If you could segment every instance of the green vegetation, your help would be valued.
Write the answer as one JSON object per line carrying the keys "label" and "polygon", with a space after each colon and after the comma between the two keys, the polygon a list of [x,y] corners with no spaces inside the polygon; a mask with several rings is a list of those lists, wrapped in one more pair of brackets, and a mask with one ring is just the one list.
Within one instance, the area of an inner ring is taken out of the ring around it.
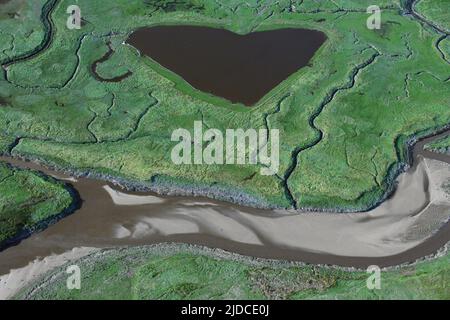
{"label": "green vegetation", "polygon": [[450,135],[445,137],[444,137],[426,145],[425,147],[426,149],[435,152],[444,153],[450,154]]}
{"label": "green vegetation", "polygon": [[0,135],[0,154],[4,154],[8,152],[10,147],[13,143],[14,142],[14,138],[9,137],[5,137]]}
{"label": "green vegetation", "polygon": [[[119,0],[115,1],[78,0],[85,23],[81,30],[70,30],[66,27],[68,0],[33,2],[33,6],[25,1],[12,0],[3,8],[14,8],[24,20],[20,22],[0,13],[0,43],[10,44],[2,54],[6,70],[0,81],[0,99],[5,102],[0,107],[0,134],[21,140],[11,153],[51,162],[59,166],[122,178],[154,188],[175,186],[199,191],[215,186],[215,197],[262,206],[332,208],[352,210],[370,207],[388,190],[406,147],[404,143],[408,137],[427,133],[450,123],[449,41],[440,32],[412,16],[402,15],[404,1],[377,1],[382,10],[382,30],[368,30],[366,9],[373,2],[348,0],[337,1],[235,1],[186,0],[168,1]],[[252,108],[206,97],[184,83],[174,83],[148,59],[139,55],[135,49],[123,44],[129,33],[136,28],[164,24],[185,24],[222,27],[238,33],[287,27],[310,28],[326,32],[328,40],[307,67],[300,70],[272,91]],[[170,159],[170,152],[175,144],[169,140],[173,130],[180,127],[190,129],[196,120],[203,120],[209,127],[222,129],[267,127],[281,130],[281,166],[278,176],[260,176],[258,166],[175,166]],[[424,1],[417,3],[426,20],[449,21],[438,12],[447,12],[448,1]],[[107,53],[109,41],[114,52],[109,60],[98,66],[98,72],[105,78],[116,77],[129,70],[133,75],[117,83],[96,81],[89,66]],[[228,189],[247,195],[244,200],[227,194]],[[50,15],[38,15],[35,9],[38,4]],[[30,34],[41,41],[26,41]],[[46,43],[49,34],[52,41]]]}
{"label": "green vegetation", "polygon": [[[382,29],[369,31],[366,26],[368,0],[317,1],[313,0],[247,1],[178,0],[174,1],[122,0],[78,0],[84,23],[80,31],[66,28],[68,0],[11,0],[0,7],[0,152],[39,159],[57,166],[122,179],[153,188],[163,187],[213,191],[215,197],[261,206],[331,208],[350,210],[371,207],[388,190],[404,156],[407,138],[426,134],[450,124],[450,79],[449,0],[419,0],[414,7],[420,17],[405,14],[407,0],[377,0],[382,10]],[[186,250],[164,252],[148,248],[133,248],[125,250],[102,251],[80,260],[82,278],[82,291],[67,291],[65,269],[57,269],[21,293],[18,298],[125,299],[165,298],[170,299],[281,298],[285,299],[425,298],[450,299],[448,288],[450,256],[383,273],[382,291],[367,291],[365,273],[309,266],[278,266],[244,262]],[[221,27],[240,34],[279,28],[308,28],[324,31],[329,38],[308,66],[298,71],[263,98],[256,106],[249,108],[198,92],[181,79],[148,59],[124,43],[130,33],[139,27],[176,24]],[[281,166],[278,176],[261,176],[259,166],[175,166],[170,159],[171,135],[176,128],[192,128],[194,121],[202,121],[210,128],[279,129],[281,136]],[[15,169],[0,163],[0,242],[39,228],[70,207],[73,198],[62,184],[33,172]],[[90,66],[109,52],[109,45],[114,52],[108,60],[98,65],[97,72],[103,78],[110,79],[131,71],[131,75],[119,82],[101,82],[93,76]],[[434,150],[448,149],[449,138],[429,145]]]}
{"label": "green vegetation", "polygon": [[272,263],[255,262],[251,263],[234,258],[219,258],[212,254],[201,253],[197,250],[145,248],[100,251],[75,262],[81,268],[81,290],[67,290],[66,283],[67,277],[66,266],[50,272],[35,283],[31,284],[16,296],[17,299],[196,299],[450,299],[448,284],[450,280],[450,254],[431,261],[419,263],[413,266],[406,266],[396,270],[382,272],[381,290],[368,290],[366,286],[368,275],[364,272],[351,272],[330,268],[306,266],[277,266]]}
{"label": "green vegetation", "polygon": [[416,8],[418,12],[441,27],[450,30],[450,0],[440,0],[436,1],[430,0],[421,0],[416,4]]}
{"label": "green vegetation", "polygon": [[36,0],[32,1],[20,0],[21,1],[14,0],[0,5],[0,36],[2,41],[0,43],[0,61],[12,58],[24,52],[27,52],[39,46],[44,36],[44,28],[40,20],[41,10],[47,0]]}
{"label": "green vegetation", "polygon": [[61,184],[52,179],[31,171],[21,170],[13,168],[3,163],[0,163],[0,249],[8,241],[15,237],[24,235],[42,228],[70,208],[73,201],[70,192]]}

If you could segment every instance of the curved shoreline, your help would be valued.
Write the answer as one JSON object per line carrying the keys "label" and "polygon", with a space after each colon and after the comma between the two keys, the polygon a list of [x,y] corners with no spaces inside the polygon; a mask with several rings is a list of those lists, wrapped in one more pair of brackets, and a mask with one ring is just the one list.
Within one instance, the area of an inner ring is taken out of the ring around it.
{"label": "curved shoreline", "polygon": [[103,56],[97,60],[93,62],[90,68],[92,74],[95,79],[100,82],[113,82],[111,83],[120,82],[129,77],[133,74],[133,72],[129,70],[125,73],[121,75],[111,78],[105,78],[99,75],[97,71],[97,69],[98,65],[103,63],[110,59],[111,56],[116,52],[112,49],[111,42],[107,42],[108,52]]}
{"label": "curved shoreline", "polygon": [[[367,212],[376,208],[392,196],[396,189],[395,181],[400,175],[408,170],[413,164],[412,154],[416,143],[450,130],[450,123],[439,129],[431,128],[422,133],[413,134],[406,142],[406,150],[397,150],[397,154],[403,151],[408,155],[406,164],[400,158],[395,162],[393,162],[382,182],[384,189],[376,188],[362,192],[361,197],[383,191],[381,196],[366,203],[345,207],[316,208],[310,207],[297,207],[297,200],[289,196],[290,193],[288,179],[295,169],[298,159],[293,160],[295,164],[285,172],[285,178],[281,183],[286,195],[286,200],[290,203],[291,207],[277,205],[265,199],[259,194],[247,192],[244,188],[237,191],[235,187],[222,184],[211,186],[207,184],[183,181],[176,177],[169,177],[163,181],[136,181],[112,174],[102,174],[93,169],[86,171],[54,163],[44,158],[38,158],[20,153],[16,155],[22,160],[36,162],[49,169],[58,171],[77,177],[84,177],[108,181],[128,191],[143,192],[153,192],[159,195],[187,197],[187,196],[204,197],[214,200],[228,202],[245,207],[270,210],[281,209],[316,212],[339,212],[344,213]],[[1,64],[5,73],[5,80],[8,81],[7,68],[11,64],[35,57],[51,45],[55,31],[52,15],[60,0],[48,0],[42,9],[41,20],[44,26],[44,38],[41,44],[30,52],[9,59]],[[418,0],[407,0],[401,7],[406,15],[410,15],[421,23],[425,23],[438,33],[449,35],[433,23],[423,17],[415,11],[415,6]],[[112,53],[111,46],[108,53],[90,66],[94,77],[98,76],[95,71],[97,64],[105,59],[107,60]],[[326,96],[317,113],[311,114],[312,127],[318,130],[322,136],[322,131],[314,126],[314,120],[327,103]],[[367,66],[367,61],[356,68],[350,76],[350,88],[359,71]],[[96,80],[110,82],[120,81],[130,75],[127,73],[112,79],[97,78]],[[348,83],[332,91],[331,96],[340,90],[347,89]],[[305,149],[293,150],[293,154],[296,159],[299,153]],[[368,64],[372,63],[378,56],[376,52],[369,60]],[[20,142],[21,138],[17,139],[10,151]],[[319,141],[305,148],[309,148],[321,142],[320,136]],[[392,143],[396,144],[396,140]]]}
{"label": "curved shoreline", "polygon": [[[32,170],[31,172],[35,174],[45,180],[51,182],[53,179],[56,183],[60,183],[63,188],[68,192],[72,200],[69,206],[67,206],[64,210],[36,223],[36,224],[31,227],[24,228],[12,237],[0,242],[0,252],[4,251],[10,247],[18,245],[24,240],[35,234],[40,232],[55,224],[61,220],[74,213],[81,208],[82,202],[79,194],[77,190],[70,185],[62,182],[40,171],[36,171]],[[23,169],[7,163],[7,165],[11,167],[16,170],[29,170],[27,169]]]}
{"label": "curved shoreline", "polygon": [[[213,188],[199,184],[166,182],[167,183],[155,182],[135,182],[112,175],[97,173],[96,169],[87,171],[61,167],[55,166],[56,170],[80,177],[85,177],[109,181],[118,186],[126,190],[139,191],[148,192],[146,191],[156,192],[156,194],[168,195],[204,197],[221,201],[225,201],[252,208],[274,209],[278,209],[281,207],[272,206],[265,201],[247,193],[242,193],[238,191],[233,193],[236,189],[225,186]],[[343,213],[366,212],[378,207],[393,195],[396,189],[396,180],[399,176],[410,168],[415,166],[414,155],[414,150],[420,142],[431,137],[435,137],[436,133],[430,133],[433,129],[415,134],[406,140],[406,147],[402,146],[401,150],[396,150],[399,152],[405,152],[406,157],[400,157],[391,167],[388,174],[383,181],[387,187],[382,197],[373,204],[369,204],[369,207],[363,210],[355,208],[347,208],[329,209],[323,210],[319,208],[303,208],[297,211],[305,211],[318,212],[316,211],[331,212],[338,211]],[[46,166],[52,168],[51,162],[40,159],[34,159],[30,156],[29,160],[41,162]],[[450,125],[446,125],[443,129],[437,131],[442,133],[449,131]],[[248,247],[248,252],[263,252],[254,248]],[[177,242],[177,238],[174,236],[173,241]],[[442,232],[448,232],[449,227]],[[58,2],[54,0],[54,5]],[[33,57],[37,52],[29,57]]]}
{"label": "curved shoreline", "polygon": [[[231,193],[231,187],[227,190],[222,190],[227,186],[212,187],[208,185],[200,184],[186,183],[182,181],[177,185],[174,183],[164,183],[158,184],[153,181],[141,182],[110,174],[96,172],[97,169],[85,170],[74,168],[56,163],[43,157],[37,157],[15,152],[11,150],[6,153],[0,153],[0,160],[7,161],[16,159],[20,161],[28,162],[32,165],[35,164],[50,171],[54,171],[77,178],[84,178],[108,182],[126,191],[144,193],[155,193],[153,195],[173,197],[190,197],[190,196],[223,202],[248,208],[272,210],[279,209],[288,209],[280,206],[273,205],[262,199],[244,192]],[[13,148],[18,144],[15,141]]]}
{"label": "curved shoreline", "polygon": [[[160,243],[188,243],[213,249],[217,248],[247,256],[301,262],[319,265],[335,265],[352,268],[364,268],[375,263],[381,267],[400,265],[434,255],[449,241],[450,225],[447,221],[448,203],[435,200],[441,180],[448,176],[448,166],[435,160],[426,161],[440,165],[428,173],[428,166],[421,160],[421,165],[401,178],[397,196],[375,211],[368,214],[321,214],[280,211],[272,212],[239,207],[224,203],[211,202],[204,199],[171,197],[154,199],[152,194],[128,194],[109,188],[101,181],[82,178],[74,184],[80,188],[83,205],[80,211],[21,244],[0,254],[5,262],[0,268],[5,273],[8,266],[16,268],[33,260],[35,255],[46,256],[50,253],[60,253],[75,247],[91,247],[106,248],[126,246],[132,247]],[[422,188],[428,188],[430,177],[433,184],[432,200],[428,193],[420,194]],[[115,203],[112,195],[116,195],[130,204]],[[57,172],[50,173],[57,178],[70,181],[71,177],[63,177]],[[338,240],[340,235],[345,236],[345,241]],[[27,168],[33,163],[21,163]],[[417,224],[419,233],[413,231]],[[381,239],[391,239],[386,244]]]}
{"label": "curved shoreline", "polygon": [[[124,250],[129,252],[131,249],[131,254],[148,254],[168,256],[179,254],[185,254],[200,255],[211,258],[239,263],[252,267],[284,268],[299,267],[305,267],[307,264],[295,261],[284,261],[252,257],[230,252],[220,249],[215,249],[189,244],[182,244],[165,243],[128,248],[130,247],[122,247],[98,249],[88,248],[87,247],[75,248],[70,251],[57,255],[52,255],[44,259],[40,259],[30,262],[30,264],[24,267],[13,271],[8,275],[0,276],[0,283],[4,284],[3,289],[0,289],[0,299],[15,299],[18,295],[23,294],[24,290],[33,290],[46,282],[57,274],[66,271],[69,264],[78,264],[82,261],[90,261],[95,262],[99,256],[119,253]],[[393,272],[422,263],[430,262],[441,257],[448,253],[450,248],[450,243],[447,243],[440,252],[434,255],[425,257],[412,263],[404,264],[393,267],[385,267],[381,269],[384,272]],[[325,265],[317,265],[317,267],[332,270],[338,270],[346,272],[366,272],[365,268],[353,268]],[[25,282],[17,280],[27,278]]]}
{"label": "curved shoreline", "polygon": [[[148,193],[153,193],[160,196],[181,197],[190,197],[190,196],[224,202],[240,206],[245,208],[269,210],[283,210],[301,212],[310,212],[349,213],[368,212],[377,208],[392,196],[396,190],[396,181],[399,176],[415,166],[416,162],[414,158],[419,153],[427,152],[424,148],[425,144],[433,140],[437,139],[450,133],[450,124],[436,130],[431,129],[423,132],[414,134],[405,140],[404,152],[406,162],[400,160],[392,164],[383,182],[388,187],[384,191],[382,197],[364,207],[342,208],[338,207],[334,208],[321,208],[301,207],[296,209],[278,206],[270,203],[255,195],[223,185],[223,186],[212,187],[208,185],[188,183],[181,182],[177,183],[170,182],[164,183],[152,181],[141,182],[110,174],[97,173],[95,169],[86,171],[55,163],[50,160],[42,158],[14,152],[14,148],[20,143],[21,138],[17,139],[10,148],[8,152],[0,155],[17,159],[28,162],[34,163],[47,169],[55,171],[78,178],[86,178],[105,181],[110,183],[126,191]],[[174,181],[176,178],[169,177]],[[448,162],[450,160],[440,160]],[[436,156],[440,155],[432,153]]]}

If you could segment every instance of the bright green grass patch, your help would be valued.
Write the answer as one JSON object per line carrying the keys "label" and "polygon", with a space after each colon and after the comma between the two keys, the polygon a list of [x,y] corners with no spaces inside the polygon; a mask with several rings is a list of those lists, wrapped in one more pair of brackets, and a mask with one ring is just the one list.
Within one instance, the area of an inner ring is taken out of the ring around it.
{"label": "bright green grass patch", "polygon": [[21,54],[32,50],[40,44],[44,36],[44,28],[40,21],[41,9],[47,0],[35,0],[31,1],[23,0],[11,0],[4,4],[0,5],[0,62]]}
{"label": "bright green grass patch", "polygon": [[450,0],[417,0],[416,10],[425,17],[430,20],[434,22],[441,27],[445,28],[446,30],[450,30]]}
{"label": "bright green grass patch", "polygon": [[450,154],[450,135],[428,144],[425,147],[426,149],[434,152],[445,153]]}
{"label": "bright green grass patch", "polygon": [[4,163],[0,163],[0,246],[7,240],[11,239],[25,232],[30,232],[43,227],[42,223],[60,214],[65,210],[69,208],[73,201],[70,193],[62,184],[34,172],[12,168]]}
{"label": "bright green grass patch", "polygon": [[[120,141],[95,145],[87,145],[83,144],[71,145],[37,141],[28,139],[23,139],[13,153],[39,159],[44,159],[50,164],[57,167],[72,168],[76,170],[93,172],[100,175],[118,177],[148,187],[155,188],[163,186],[192,190],[207,187],[214,189],[223,187],[223,191],[217,191],[217,198],[221,200],[230,200],[226,197],[240,192],[254,198],[248,202],[255,206],[269,206],[275,204],[279,206],[288,206],[279,183],[272,177],[260,175],[258,169],[248,165],[243,165],[238,167],[217,165],[204,167],[200,165],[194,166],[181,166],[173,169],[170,165],[170,153],[166,153],[162,157],[158,157],[158,152],[167,148],[164,144],[164,139],[152,139],[148,137],[141,137],[129,142]],[[223,180],[220,185],[215,181],[220,174]],[[169,178],[178,175],[177,179]]]}
{"label": "bright green grass patch", "polygon": [[[349,210],[366,209],[379,201],[392,184],[392,178],[406,147],[399,138],[432,131],[450,123],[450,67],[448,63],[448,40],[439,40],[443,36],[411,17],[402,15],[399,1],[378,1],[383,10],[382,30],[368,30],[366,26],[368,1],[279,1],[267,3],[260,1],[178,1],[174,4],[163,2],[78,0],[84,18],[88,23],[80,30],[68,30],[65,25],[69,0],[57,1],[51,18],[55,29],[53,42],[48,48],[31,59],[14,63],[7,68],[7,79],[0,79],[0,98],[7,98],[8,104],[0,107],[0,132],[8,136],[25,138],[14,150],[16,154],[39,158],[79,170],[87,170],[130,179],[138,183],[145,183],[156,176],[194,186],[229,186],[253,198],[261,199],[260,204],[283,207],[316,207]],[[309,28],[325,32],[328,39],[309,64],[291,76],[251,109],[197,91],[183,80],[170,77],[147,58],[139,55],[135,49],[123,44],[130,32],[140,27],[179,24],[221,27],[238,33],[283,28]],[[205,126],[223,131],[227,129],[258,129],[267,127],[280,130],[280,169],[277,176],[264,177],[259,174],[260,166],[176,166],[171,162],[170,153],[175,144],[170,139],[172,132],[179,128],[192,129],[194,121],[203,121]],[[109,60],[99,65],[98,71],[105,78],[117,76],[129,69],[131,76],[118,83],[100,82],[92,76],[91,65],[106,53],[108,41],[115,52]],[[432,5],[445,11],[448,1],[439,1]],[[12,29],[16,24],[11,18],[2,22]],[[31,8],[25,7],[26,14],[31,16]],[[320,140],[319,130],[324,134]]]}
{"label": "bright green grass patch", "polygon": [[1,154],[5,153],[9,151],[9,148],[14,141],[16,139],[8,137],[7,137],[0,135],[0,154]]}
{"label": "bright green grass patch", "polygon": [[381,290],[369,291],[366,286],[367,274],[363,272],[351,272],[330,268],[307,266],[279,266],[267,263],[249,263],[234,259],[217,258],[213,255],[195,252],[191,249],[162,249],[144,247],[104,251],[94,254],[75,262],[81,269],[81,290],[67,290],[66,285],[67,276],[64,267],[50,272],[38,281],[22,291],[16,298],[37,299],[449,299],[448,283],[450,279],[450,255],[426,262],[421,262],[414,266],[402,267],[398,270],[382,272]]}

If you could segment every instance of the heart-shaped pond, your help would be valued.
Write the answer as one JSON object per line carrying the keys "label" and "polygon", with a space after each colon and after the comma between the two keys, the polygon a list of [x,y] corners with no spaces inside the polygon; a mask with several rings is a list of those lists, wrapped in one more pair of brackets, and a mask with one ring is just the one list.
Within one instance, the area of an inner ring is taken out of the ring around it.
{"label": "heart-shaped pond", "polygon": [[326,40],[326,35],[320,31],[290,28],[250,33],[245,35],[240,35],[224,29],[190,26],[160,26],[140,29],[132,33],[126,42],[158,63],[181,77],[193,87],[199,90],[228,100],[234,103],[241,103],[251,107],[270,91],[291,75],[308,64],[315,53]]}

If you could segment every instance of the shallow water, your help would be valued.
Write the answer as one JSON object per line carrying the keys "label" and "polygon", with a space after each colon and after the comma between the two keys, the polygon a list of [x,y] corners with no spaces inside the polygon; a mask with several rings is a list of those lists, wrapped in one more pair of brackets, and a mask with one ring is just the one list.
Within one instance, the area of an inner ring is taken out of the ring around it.
{"label": "shallow water", "polygon": [[[201,198],[173,197],[163,197],[150,193],[131,193],[99,180],[82,178],[76,179],[42,167],[36,164],[8,158],[0,158],[17,166],[37,169],[61,179],[65,179],[77,189],[83,201],[81,209],[45,230],[0,253],[0,275],[26,265],[37,258],[62,253],[77,247],[95,247],[99,248],[142,245],[171,242],[188,243],[221,249],[255,257],[294,260],[318,264],[329,264],[358,267],[365,267],[372,264],[390,266],[412,261],[435,252],[450,240],[450,223],[428,239],[440,226],[437,220],[450,213],[450,203],[433,200],[437,194],[429,192],[439,177],[450,176],[450,167],[442,161],[450,163],[450,157],[423,151],[423,145],[432,139],[427,139],[418,143],[414,149],[415,166],[399,177],[399,186],[394,194],[380,206],[367,213],[341,214],[259,210]],[[411,236],[411,230],[422,220],[438,216],[433,223],[434,229],[423,235],[415,233]],[[423,160],[423,155],[440,160]]]}
{"label": "shallow water", "polygon": [[234,103],[239,102],[249,106],[253,105],[271,90],[292,74],[308,64],[314,54],[326,40],[325,34],[319,31],[303,29],[283,29],[251,33],[246,35],[240,35],[227,30],[204,27],[186,26],[162,26],[140,29],[131,34],[126,42],[161,65],[179,75],[196,89],[224,98]]}

